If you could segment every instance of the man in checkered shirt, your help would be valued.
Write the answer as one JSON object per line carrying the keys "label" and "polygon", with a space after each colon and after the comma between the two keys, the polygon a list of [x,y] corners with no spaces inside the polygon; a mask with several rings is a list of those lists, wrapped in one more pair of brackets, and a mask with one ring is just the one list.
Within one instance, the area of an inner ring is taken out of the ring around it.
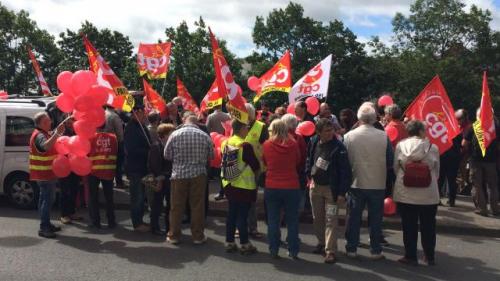
{"label": "man in checkered shirt", "polygon": [[214,157],[214,145],[209,135],[204,132],[196,125],[197,121],[196,116],[191,116],[185,119],[185,124],[171,134],[165,148],[164,155],[166,159],[172,161],[171,192],[170,229],[166,240],[173,244],[178,244],[181,233],[181,223],[187,201],[189,200],[191,215],[191,227],[193,242],[196,244],[203,244],[206,240],[204,233],[205,191],[207,176],[207,162]]}

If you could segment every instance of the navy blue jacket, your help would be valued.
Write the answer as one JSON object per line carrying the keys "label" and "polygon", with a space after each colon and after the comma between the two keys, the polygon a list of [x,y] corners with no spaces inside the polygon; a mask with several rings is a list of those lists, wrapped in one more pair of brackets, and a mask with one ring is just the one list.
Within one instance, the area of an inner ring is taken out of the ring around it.
{"label": "navy blue jacket", "polygon": [[125,162],[125,171],[127,175],[134,174],[144,176],[148,173],[148,158],[150,146],[150,137],[147,129],[144,125],[142,130],[140,124],[136,120],[132,119],[127,123],[124,132]]}

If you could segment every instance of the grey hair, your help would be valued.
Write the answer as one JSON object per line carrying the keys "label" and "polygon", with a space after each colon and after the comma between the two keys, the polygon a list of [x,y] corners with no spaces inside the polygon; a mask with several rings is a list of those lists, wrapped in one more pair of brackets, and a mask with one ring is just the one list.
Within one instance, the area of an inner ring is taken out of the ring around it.
{"label": "grey hair", "polygon": [[412,120],[407,123],[406,128],[410,137],[415,136],[420,136],[420,132],[425,130],[425,124],[422,122],[418,120]]}
{"label": "grey hair", "polygon": [[255,108],[252,104],[248,103],[245,103],[245,107],[247,111],[249,116],[247,117],[251,120],[255,120],[256,113]]}
{"label": "grey hair", "polygon": [[289,129],[295,131],[298,125],[298,121],[296,116],[293,114],[287,113],[281,117],[281,120],[286,124]]}
{"label": "grey hair", "polygon": [[48,114],[49,113],[43,112],[39,112],[34,115],[34,120],[35,126],[38,126],[44,117],[50,118]]}
{"label": "grey hair", "polygon": [[402,111],[400,107],[396,104],[391,104],[393,105],[387,105],[384,110],[384,113],[390,115],[393,119],[397,119],[397,120],[401,119],[402,115]]}
{"label": "grey hair", "polygon": [[357,117],[359,121],[365,124],[368,124],[373,125],[377,120],[377,114],[376,112],[374,103],[370,102],[364,102],[359,108],[357,113]]}

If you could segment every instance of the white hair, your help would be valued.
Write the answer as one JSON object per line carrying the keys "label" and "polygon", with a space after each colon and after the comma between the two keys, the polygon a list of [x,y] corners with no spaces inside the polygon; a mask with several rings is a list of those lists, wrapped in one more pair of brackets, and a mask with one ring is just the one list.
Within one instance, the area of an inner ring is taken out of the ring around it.
{"label": "white hair", "polygon": [[371,102],[364,102],[359,108],[357,113],[357,117],[359,121],[365,124],[370,124],[370,125],[374,124],[377,120],[377,115],[374,104]]}
{"label": "white hair", "polygon": [[255,115],[255,109],[253,105],[249,103],[246,103],[245,106],[249,116],[248,118],[251,120],[255,120],[256,113]]}
{"label": "white hair", "polygon": [[293,114],[287,113],[281,117],[281,120],[286,124],[289,129],[295,131],[298,125],[298,121],[296,116]]}

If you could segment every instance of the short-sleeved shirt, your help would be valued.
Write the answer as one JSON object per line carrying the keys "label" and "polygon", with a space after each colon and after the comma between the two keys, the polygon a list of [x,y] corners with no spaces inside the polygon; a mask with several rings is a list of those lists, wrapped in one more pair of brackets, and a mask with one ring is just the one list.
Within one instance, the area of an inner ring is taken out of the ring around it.
{"label": "short-sleeved shirt", "polygon": [[[470,147],[471,155],[472,160],[484,162],[496,162],[497,158],[497,138],[493,140],[486,150],[486,154],[483,158],[482,153],[479,143],[472,127],[470,127],[465,134],[465,139],[470,143]],[[499,131],[497,126],[496,128],[497,136]]]}

